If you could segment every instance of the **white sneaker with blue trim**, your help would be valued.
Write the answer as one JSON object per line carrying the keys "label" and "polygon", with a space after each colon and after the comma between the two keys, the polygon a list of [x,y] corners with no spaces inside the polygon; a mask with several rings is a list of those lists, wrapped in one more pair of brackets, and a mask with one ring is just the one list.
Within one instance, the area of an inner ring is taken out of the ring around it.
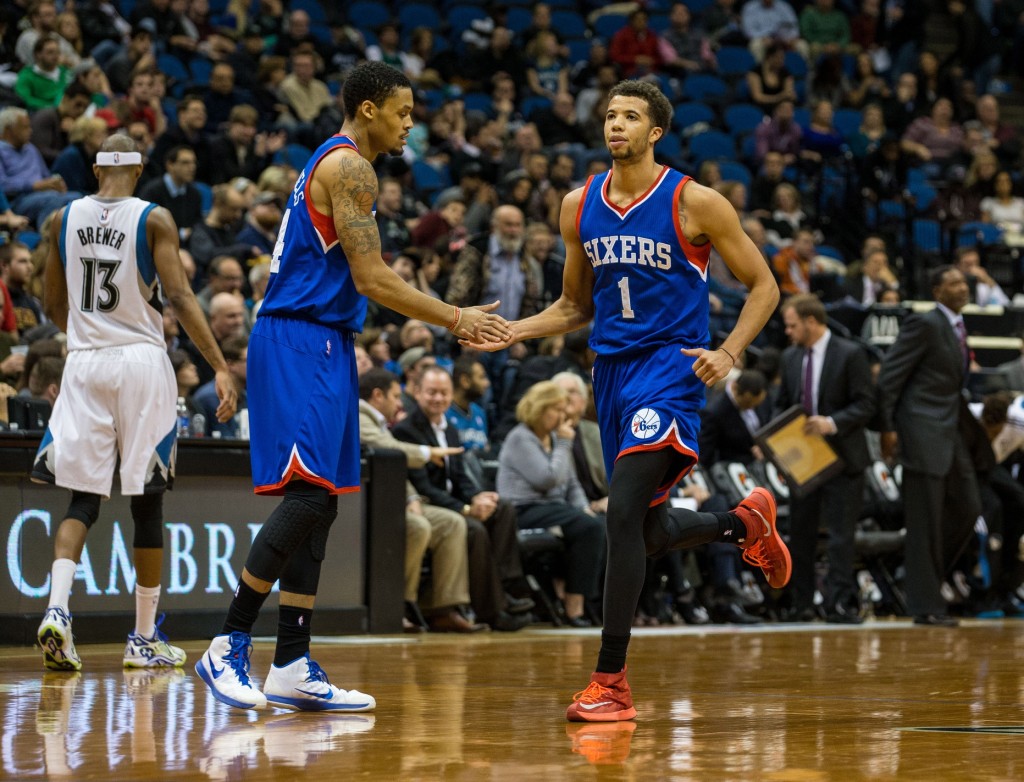
{"label": "white sneaker with blue trim", "polygon": [[373,710],[376,705],[375,698],[355,690],[344,690],[330,684],[324,671],[307,654],[282,667],[272,666],[264,686],[264,693],[269,705],[277,708],[307,711],[360,712]]}
{"label": "white sneaker with blue trim", "polygon": [[239,709],[264,709],[268,703],[264,695],[252,682],[249,677],[251,645],[251,638],[249,634],[235,631],[229,634],[216,636],[208,649],[197,663],[195,669],[200,678],[209,686],[215,698],[225,704]]}
{"label": "white sneaker with blue trim", "polygon": [[148,639],[135,632],[129,634],[123,658],[123,664],[125,668],[142,668],[161,667],[178,668],[183,666],[186,660],[186,654],[181,648],[171,645],[168,641],[167,636],[159,629],[165,615],[161,615],[157,621],[153,637]]}
{"label": "white sneaker with blue trim", "polygon": [[44,667],[51,670],[81,670],[82,664],[74,645],[71,626],[71,616],[58,606],[49,606],[46,611],[37,632],[38,642],[43,651]]}

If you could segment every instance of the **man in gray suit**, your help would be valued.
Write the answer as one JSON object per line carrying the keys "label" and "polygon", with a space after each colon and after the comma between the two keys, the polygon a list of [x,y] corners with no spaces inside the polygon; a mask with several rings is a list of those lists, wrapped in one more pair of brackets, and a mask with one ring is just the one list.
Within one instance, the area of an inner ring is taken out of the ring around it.
{"label": "man in gray suit", "polygon": [[826,310],[815,295],[797,295],[786,300],[781,309],[786,333],[792,343],[782,356],[782,381],[776,401],[776,415],[796,404],[802,404],[808,416],[804,431],[824,436],[845,464],[843,471],[817,488],[800,496],[795,491],[791,501],[791,549],[793,560],[793,578],[789,587],[791,602],[789,619],[802,621],[813,617],[816,545],[819,527],[827,526],[829,567],[826,579],[826,620],[833,623],[860,624],[853,568],[855,526],[861,509],[865,471],[870,459],[863,429],[876,410],[875,394],[867,354],[859,344],[833,334],[827,326]]}
{"label": "man in gray suit", "polygon": [[905,545],[907,606],[916,623],[952,626],[958,622],[949,616],[940,589],[947,566],[957,557],[970,537],[981,507],[974,466],[961,430],[960,415],[970,415],[961,397],[970,361],[961,311],[969,300],[969,288],[964,275],[953,266],[942,266],[932,271],[929,281],[937,307],[928,313],[909,315],[903,322],[899,336],[884,358],[879,379],[883,455],[892,456],[898,443],[903,470],[903,491],[907,536]]}

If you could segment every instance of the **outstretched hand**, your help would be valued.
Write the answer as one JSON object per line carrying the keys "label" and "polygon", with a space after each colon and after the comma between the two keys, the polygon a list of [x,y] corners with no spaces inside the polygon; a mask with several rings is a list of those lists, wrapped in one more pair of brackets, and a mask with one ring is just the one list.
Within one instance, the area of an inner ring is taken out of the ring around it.
{"label": "outstretched hand", "polygon": [[500,339],[469,339],[463,338],[459,340],[460,346],[484,352],[494,352],[506,349],[510,347],[518,341],[518,337],[514,334],[514,323],[505,323],[508,332],[508,336]]}
{"label": "outstretched hand", "polygon": [[512,343],[513,335],[508,323],[504,318],[494,313],[501,301],[496,301],[490,304],[467,308],[461,310],[461,318],[454,332],[461,342],[477,349],[485,349],[481,345],[492,344]]}
{"label": "outstretched hand", "polygon": [[726,352],[719,350],[712,351],[701,348],[681,349],[684,355],[696,358],[693,367],[694,374],[707,386],[711,386],[723,379],[727,376],[733,367],[733,361]]}

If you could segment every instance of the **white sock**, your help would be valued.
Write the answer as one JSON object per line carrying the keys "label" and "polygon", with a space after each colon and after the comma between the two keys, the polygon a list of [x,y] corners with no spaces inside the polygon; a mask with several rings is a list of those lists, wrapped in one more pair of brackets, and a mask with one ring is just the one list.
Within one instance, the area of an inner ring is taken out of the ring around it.
{"label": "white sock", "polygon": [[152,639],[155,634],[155,620],[161,589],[160,585],[153,587],[145,587],[136,584],[136,624],[135,633],[147,639]]}
{"label": "white sock", "polygon": [[60,607],[66,614],[69,610],[69,596],[77,567],[77,563],[70,559],[60,558],[53,561],[51,568],[51,578],[50,597],[48,606]]}

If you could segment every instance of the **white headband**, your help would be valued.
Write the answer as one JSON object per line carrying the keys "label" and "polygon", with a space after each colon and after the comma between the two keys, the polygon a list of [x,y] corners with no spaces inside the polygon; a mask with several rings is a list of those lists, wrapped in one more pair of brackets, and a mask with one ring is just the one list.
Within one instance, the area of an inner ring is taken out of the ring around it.
{"label": "white headband", "polygon": [[138,152],[98,152],[96,158],[96,164],[100,166],[121,166],[142,165],[142,155]]}

